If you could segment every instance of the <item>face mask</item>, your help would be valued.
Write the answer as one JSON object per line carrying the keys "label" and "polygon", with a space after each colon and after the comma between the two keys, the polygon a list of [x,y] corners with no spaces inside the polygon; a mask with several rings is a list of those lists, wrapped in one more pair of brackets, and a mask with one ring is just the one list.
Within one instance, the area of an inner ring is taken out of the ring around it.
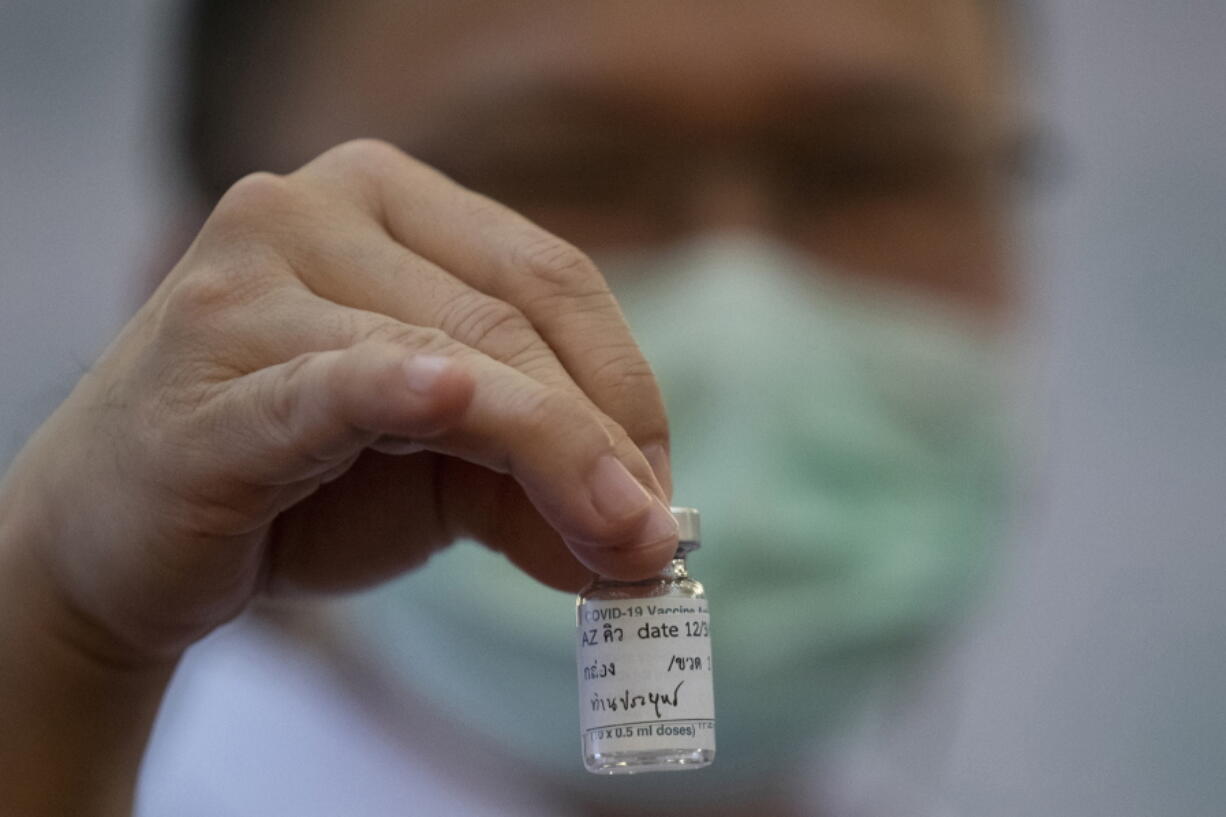
{"label": "face mask", "polygon": [[636,777],[633,784],[585,775],[578,753],[573,597],[546,590],[479,545],[463,543],[436,557],[426,569],[356,600],[356,625],[379,649],[391,671],[443,711],[564,784],[638,799],[683,796],[688,803],[748,796],[790,769],[802,750],[837,733],[904,678],[918,651],[962,608],[984,571],[990,544],[1000,532],[1003,511],[1002,356],[990,335],[948,307],[814,269],[810,259],[752,237],[717,237],[655,255],[604,259],[604,269],[662,386],[670,417],[676,502],[702,510],[704,547],[690,558],[691,573],[706,585],[712,617],[718,755],[711,771]]}

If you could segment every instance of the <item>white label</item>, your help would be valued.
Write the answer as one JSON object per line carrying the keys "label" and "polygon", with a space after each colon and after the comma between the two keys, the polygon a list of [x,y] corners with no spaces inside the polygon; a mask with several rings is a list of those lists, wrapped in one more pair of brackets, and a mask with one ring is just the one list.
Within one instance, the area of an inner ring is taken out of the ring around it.
{"label": "white label", "polygon": [[584,602],[578,609],[578,667],[580,726],[585,745],[598,753],[714,749],[714,710],[708,609],[706,599],[661,598],[657,599],[595,600]]}

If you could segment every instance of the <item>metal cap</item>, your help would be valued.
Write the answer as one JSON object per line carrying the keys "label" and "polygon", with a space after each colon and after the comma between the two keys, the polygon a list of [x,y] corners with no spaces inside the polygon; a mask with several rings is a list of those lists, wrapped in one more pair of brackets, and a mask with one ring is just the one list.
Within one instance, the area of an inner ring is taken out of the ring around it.
{"label": "metal cap", "polygon": [[694,508],[673,506],[670,509],[678,524],[679,530],[679,536],[678,555],[686,554],[701,547],[700,534],[700,515],[698,510]]}

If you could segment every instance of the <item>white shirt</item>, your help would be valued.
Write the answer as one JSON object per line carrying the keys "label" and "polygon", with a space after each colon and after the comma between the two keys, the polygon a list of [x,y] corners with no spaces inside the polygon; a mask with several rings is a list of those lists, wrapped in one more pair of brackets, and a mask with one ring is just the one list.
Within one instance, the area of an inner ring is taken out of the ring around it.
{"label": "white shirt", "polygon": [[509,786],[504,778],[492,789],[464,783],[431,764],[422,747],[430,738],[408,741],[397,737],[359,697],[331,662],[302,644],[256,622],[241,620],[207,638],[188,653],[169,690],[153,734],[142,773],[136,813],[139,817],[386,817],[393,815],[464,815],[468,817],[553,817],[564,813],[524,787]]}

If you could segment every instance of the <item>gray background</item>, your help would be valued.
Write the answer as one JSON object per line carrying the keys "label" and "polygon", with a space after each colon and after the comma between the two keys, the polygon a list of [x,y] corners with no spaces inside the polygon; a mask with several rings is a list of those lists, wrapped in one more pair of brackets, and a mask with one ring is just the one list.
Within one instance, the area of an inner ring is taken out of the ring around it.
{"label": "gray background", "polygon": [[[1040,53],[1042,107],[1067,148],[1067,179],[1042,198],[1027,251],[1035,271],[1030,330],[1042,373],[1037,415],[1049,431],[1025,515],[997,591],[934,680],[933,702],[920,706],[904,745],[923,758],[923,783],[942,790],[951,812],[982,815],[1198,815],[1222,812],[1226,797],[1226,596],[1221,587],[1226,568],[1226,105],[1226,5],[1221,0],[1047,0]],[[0,463],[6,462],[97,353],[131,308],[133,282],[153,263],[170,196],[162,162],[165,119],[150,102],[162,93],[175,43],[167,39],[168,5],[150,0],[0,2]]]}

